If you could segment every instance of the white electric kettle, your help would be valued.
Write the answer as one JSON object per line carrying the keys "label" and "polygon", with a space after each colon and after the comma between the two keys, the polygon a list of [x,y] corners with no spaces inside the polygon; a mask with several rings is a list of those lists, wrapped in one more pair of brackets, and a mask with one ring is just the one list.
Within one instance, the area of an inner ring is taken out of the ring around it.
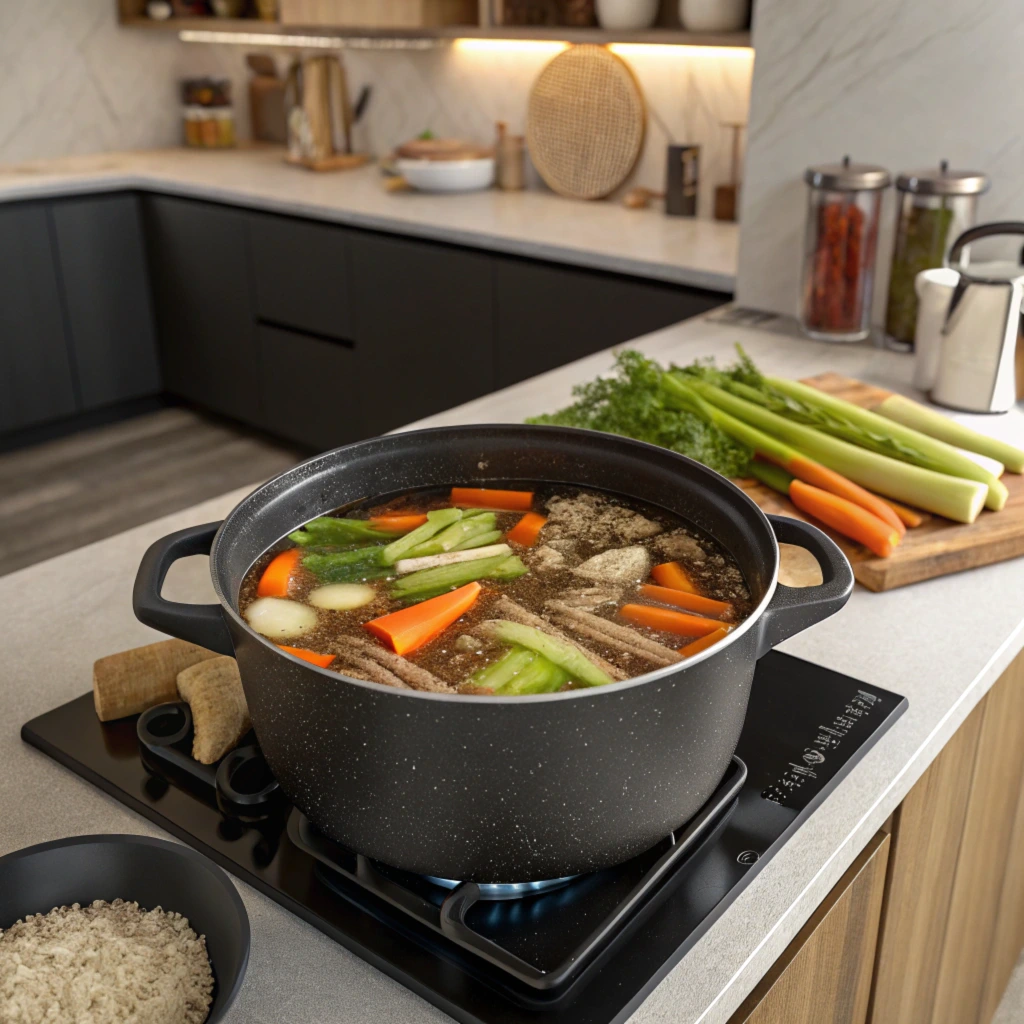
{"label": "white electric kettle", "polygon": [[966,247],[982,238],[1009,235],[1024,236],[1024,222],[1000,222],[976,227],[962,233],[951,246],[946,267],[918,274],[919,313],[916,346],[920,354],[919,371],[929,379],[934,374],[930,397],[937,404],[968,412],[991,413],[1008,411],[1017,399],[1015,360],[1022,328],[1022,300],[1024,296],[1024,265],[1011,261],[967,262]]}

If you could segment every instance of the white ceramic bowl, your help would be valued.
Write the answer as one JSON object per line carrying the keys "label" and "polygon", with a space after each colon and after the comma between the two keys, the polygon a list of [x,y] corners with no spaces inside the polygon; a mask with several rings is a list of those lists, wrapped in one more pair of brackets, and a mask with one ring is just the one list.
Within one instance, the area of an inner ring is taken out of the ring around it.
{"label": "white ceramic bowl", "polygon": [[747,25],[750,13],[750,0],[680,0],[680,18],[685,30],[695,32],[733,32],[743,30]]}
{"label": "white ceramic bowl", "polygon": [[596,7],[598,20],[601,26],[608,30],[641,30],[651,27],[657,15],[659,4],[658,0],[597,0]]}
{"label": "white ceramic bowl", "polygon": [[457,192],[478,190],[489,187],[493,184],[495,173],[495,161],[493,157],[475,159],[457,160],[423,160],[397,159],[395,166],[397,171],[417,190],[433,192]]}

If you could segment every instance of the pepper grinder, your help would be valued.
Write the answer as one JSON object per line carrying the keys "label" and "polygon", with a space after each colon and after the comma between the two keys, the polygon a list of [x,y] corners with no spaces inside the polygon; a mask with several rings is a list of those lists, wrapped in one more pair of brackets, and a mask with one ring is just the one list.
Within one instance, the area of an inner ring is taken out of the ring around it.
{"label": "pepper grinder", "polygon": [[507,133],[507,124],[503,122],[496,122],[497,138],[495,151],[496,165],[496,179],[498,187],[503,190],[522,190],[525,186],[525,143],[523,135],[511,135]]}

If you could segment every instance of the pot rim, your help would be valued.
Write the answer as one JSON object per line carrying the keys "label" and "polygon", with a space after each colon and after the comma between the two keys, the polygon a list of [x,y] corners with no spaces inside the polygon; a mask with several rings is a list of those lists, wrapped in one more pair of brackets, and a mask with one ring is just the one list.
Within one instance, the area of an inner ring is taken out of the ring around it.
{"label": "pot rim", "polygon": [[[601,437],[606,441],[637,449],[639,454],[647,450],[670,456],[727,485],[761,523],[771,543],[774,560],[770,581],[761,600],[742,623],[720,642],[688,659],[612,684],[553,693],[515,696],[490,696],[486,698],[487,705],[517,705],[578,699],[587,696],[616,692],[657,681],[686,670],[722,653],[756,624],[771,601],[778,586],[780,552],[774,530],[762,509],[734,482],[696,460],[675,451],[631,438],[583,428],[513,423],[476,423],[396,431],[384,436],[411,435],[426,437],[463,430],[497,430],[510,428],[548,433]],[[277,656],[287,659],[334,682],[338,680],[385,695],[441,702],[456,701],[480,702],[483,698],[469,694],[454,693],[450,694],[397,688],[352,677],[314,665],[287,652],[251,627],[225,595],[215,571],[219,546],[226,527],[243,505],[255,500],[279,480],[335,453],[381,439],[376,436],[318,454],[286,470],[267,481],[241,499],[223,520],[214,538],[210,552],[210,570],[213,587],[222,610],[236,626],[246,632]]]}

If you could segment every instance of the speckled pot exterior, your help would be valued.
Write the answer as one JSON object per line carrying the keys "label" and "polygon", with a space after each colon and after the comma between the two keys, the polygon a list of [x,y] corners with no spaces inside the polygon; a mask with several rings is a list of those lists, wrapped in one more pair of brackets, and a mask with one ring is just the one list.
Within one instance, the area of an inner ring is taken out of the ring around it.
{"label": "speckled pot exterior", "polygon": [[[190,530],[152,546],[140,570],[134,603],[141,619],[175,634],[236,655],[258,742],[285,794],[328,836],[347,847],[396,867],[441,877],[482,882],[530,881],[592,871],[623,861],[650,847],[693,815],[708,798],[726,770],[743,725],[756,659],[774,644],[840,608],[852,589],[852,574],[841,551],[818,531],[794,520],[770,521],[737,487],[699,464],[660,448],[588,431],[525,426],[478,426],[389,435],[327,453],[290,470],[245,498],[219,527],[211,551],[211,570],[220,606],[175,606],[152,595],[173,558],[200,550],[201,534]],[[251,630],[237,613],[237,592],[247,569],[264,550],[300,523],[361,497],[450,483],[494,484],[519,480],[567,483],[609,490],[669,508],[711,534],[737,558],[756,601],[756,610],[726,641],[684,663],[606,688],[522,698],[488,698],[420,693],[353,680],[291,657]],[[811,548],[824,566],[825,585],[800,592],[777,586],[777,535]]]}

